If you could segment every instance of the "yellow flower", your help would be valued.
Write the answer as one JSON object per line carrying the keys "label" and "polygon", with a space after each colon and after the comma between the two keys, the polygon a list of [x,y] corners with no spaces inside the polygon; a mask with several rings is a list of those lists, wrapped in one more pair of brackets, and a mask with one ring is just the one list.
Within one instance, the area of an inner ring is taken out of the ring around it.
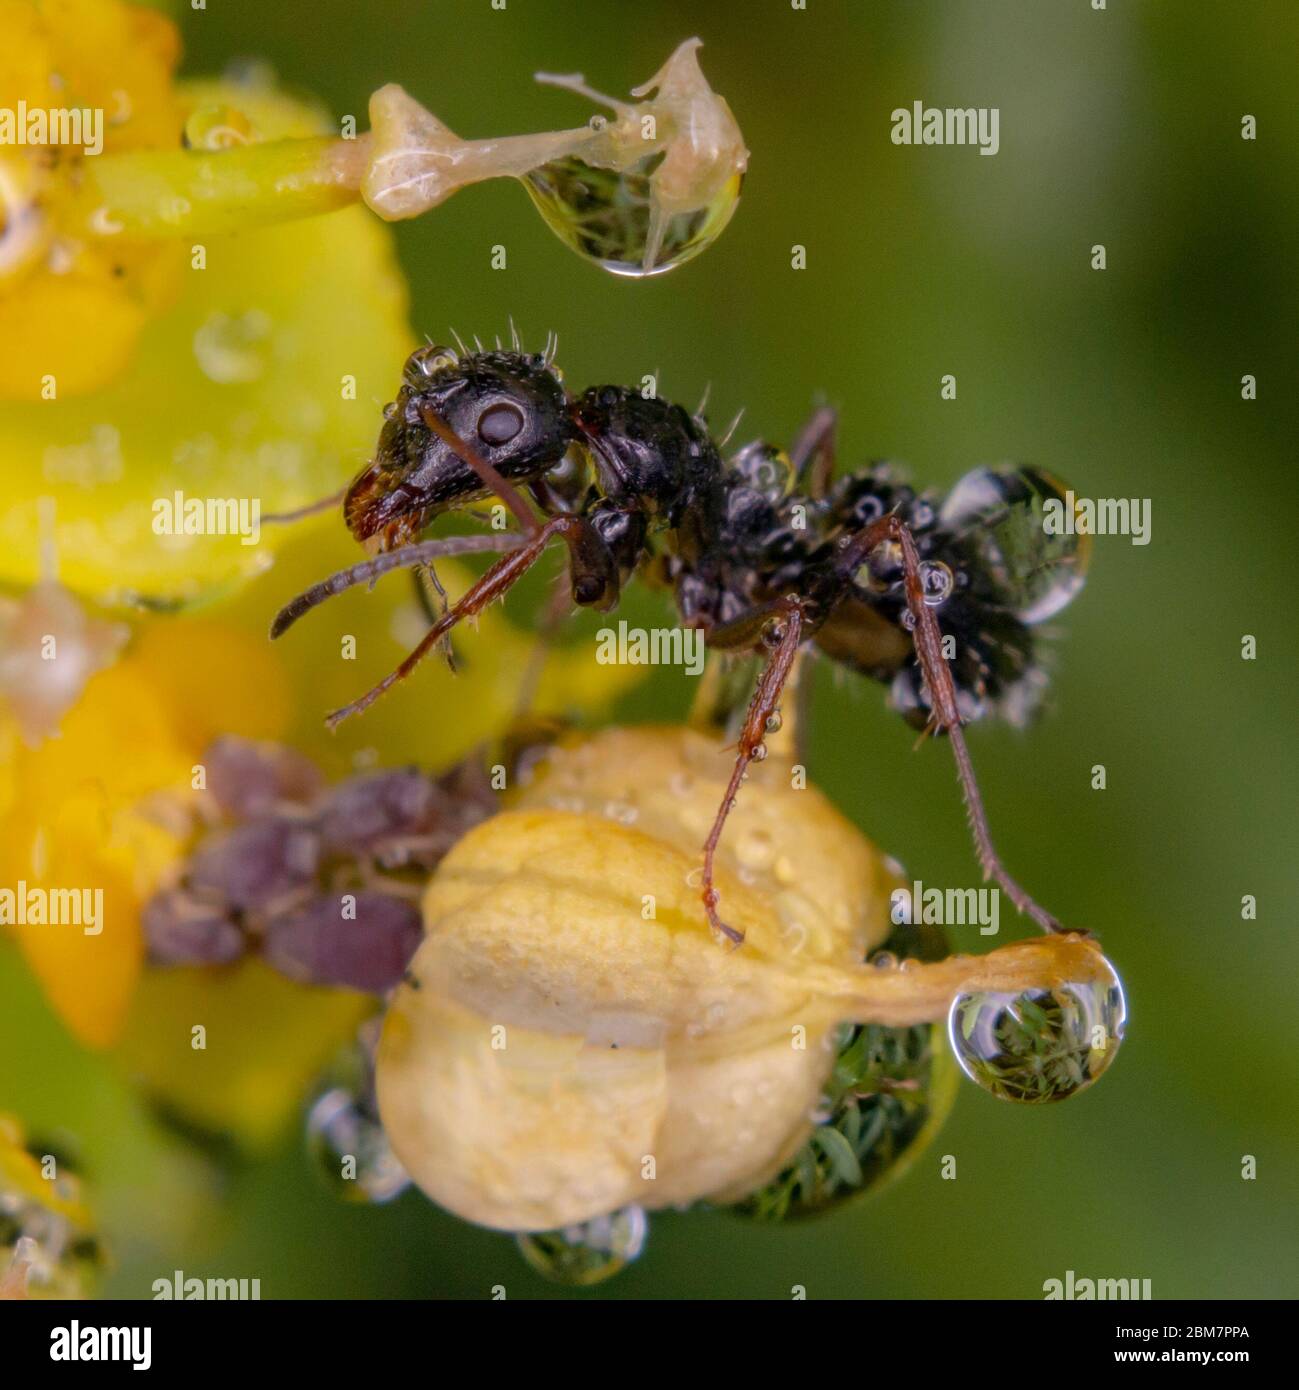
{"label": "yellow flower", "polygon": [[0,582],[28,584],[38,576],[39,499],[54,498],[62,582],[78,593],[111,600],[191,600],[264,567],[287,531],[267,525],[254,545],[239,535],[186,534],[175,518],[177,489],[192,499],[241,499],[265,513],[291,509],[339,489],[372,447],[377,429],[375,403],[391,394],[393,372],[411,348],[406,293],[388,230],[359,205],[334,213],[265,227],[259,200],[271,193],[251,185],[225,230],[183,235],[177,226],[113,234],[114,219],[85,205],[112,190],[166,208],[173,189],[147,160],[201,158],[181,149],[182,131],[221,109],[257,149],[314,150],[330,125],[323,113],[262,83],[170,82],[178,41],[168,20],[114,0],[0,0],[0,106],[101,106],[105,112],[104,154],[88,156],[75,147],[4,147],[0,157],[0,399],[0,473],[7,502],[0,520]]}
{"label": "yellow flower", "polygon": [[83,693],[61,720],[58,736],[29,745],[12,716],[0,715],[0,884],[8,889],[102,891],[102,919],[91,928],[38,922],[14,923],[10,928],[56,1010],[83,1043],[108,1046],[120,1032],[144,957],[138,911],[187,844],[188,823],[164,812],[164,802],[189,797],[194,768],[207,742],[219,731],[266,738],[279,732],[288,717],[287,684],[275,655],[253,637],[207,619],[148,619],[123,658],[90,678]]}
{"label": "yellow flower", "polygon": [[0,57],[0,103],[10,112],[82,109],[103,111],[103,151],[88,157],[78,145],[7,144],[0,153],[0,397],[39,401],[43,375],[54,374],[63,397],[97,388],[120,373],[150,316],[173,295],[183,263],[181,248],[127,247],[71,239],[63,220],[87,158],[177,144],[182,113],[171,83],[180,45],[174,26],[158,13],[110,0],[0,0],[0,31],[6,38]]}

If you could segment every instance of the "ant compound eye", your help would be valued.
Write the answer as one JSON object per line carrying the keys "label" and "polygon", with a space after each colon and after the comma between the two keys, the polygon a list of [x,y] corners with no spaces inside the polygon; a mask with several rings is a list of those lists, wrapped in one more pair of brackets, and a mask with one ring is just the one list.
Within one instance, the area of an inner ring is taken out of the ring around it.
{"label": "ant compound eye", "polygon": [[955,580],[951,569],[942,561],[927,561],[920,564],[921,584],[925,603],[930,606],[938,606],[950,596],[955,586]]}
{"label": "ant compound eye", "polygon": [[478,419],[478,433],[484,443],[494,446],[500,446],[508,443],[518,435],[524,426],[524,417],[522,412],[517,406],[507,403],[499,403],[486,409]]}

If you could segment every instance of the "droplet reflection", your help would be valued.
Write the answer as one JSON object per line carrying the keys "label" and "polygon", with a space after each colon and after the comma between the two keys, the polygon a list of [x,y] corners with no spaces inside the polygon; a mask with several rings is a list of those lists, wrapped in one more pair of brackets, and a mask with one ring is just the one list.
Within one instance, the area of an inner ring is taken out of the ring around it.
{"label": "droplet reflection", "polygon": [[632,1206],[586,1223],[551,1232],[517,1235],[516,1240],[520,1251],[535,1270],[552,1281],[571,1286],[587,1286],[599,1283],[617,1273],[642,1253],[648,1233],[648,1221],[643,1208]]}
{"label": "droplet reflection", "polygon": [[664,273],[688,261],[711,245],[727,226],[737,206],[742,178],[733,174],[709,205],[687,213],[668,215],[654,205],[650,177],[663,155],[658,153],[626,172],[594,167],[576,158],[561,159],[537,168],[521,179],[543,218],[560,240],[580,255],[615,275],[638,278]]}
{"label": "droplet reflection", "polygon": [[1109,978],[1084,982],[1069,982],[1016,995],[986,992],[958,995],[949,1013],[949,1039],[960,1066],[966,1075],[998,1098],[1024,1103],[1040,1103],[1067,1098],[1088,1087],[1108,1068],[1122,1040],[1126,1021],[1126,1003],[1121,983],[1111,969]]}

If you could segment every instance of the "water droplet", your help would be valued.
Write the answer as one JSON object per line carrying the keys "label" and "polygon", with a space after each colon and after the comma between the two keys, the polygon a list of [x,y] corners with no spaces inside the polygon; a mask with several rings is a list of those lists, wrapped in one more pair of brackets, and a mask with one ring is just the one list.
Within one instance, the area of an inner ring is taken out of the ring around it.
{"label": "water droplet", "polygon": [[307,1122],[308,1151],[319,1174],[333,1193],[346,1201],[360,1203],[382,1203],[391,1200],[409,1185],[410,1179],[393,1152],[382,1126],[347,1088],[335,1087],[323,1093],[311,1108]]}
{"label": "water droplet", "polygon": [[200,106],[193,111],[186,122],[183,133],[184,143],[193,150],[222,150],[251,143],[254,138],[254,130],[247,116],[231,106],[219,103]]}
{"label": "water droplet", "polygon": [[985,992],[958,995],[953,1001],[948,1022],[949,1040],[963,1072],[998,1098],[1026,1103],[1039,1103],[1066,1098],[1089,1086],[1111,1063],[1124,1034],[1126,1005],[1121,983],[1111,969],[1108,979],[1067,983],[1016,994]]}
{"label": "water droplet", "polygon": [[768,755],[768,750],[765,743],[759,742],[752,750],[750,756],[750,761],[759,763],[765,761]]}
{"label": "water droplet", "polygon": [[925,603],[929,606],[937,606],[944,602],[952,593],[955,581],[952,571],[948,565],[940,561],[925,561],[920,564],[920,579]]}
{"label": "water droplet", "polygon": [[766,728],[769,733],[777,733],[782,727],[783,721],[781,712],[778,708],[766,719]]}
{"label": "water droplet", "polygon": [[884,971],[893,970],[898,967],[898,959],[891,951],[883,950],[871,956],[870,963],[874,969]]}
{"label": "water droplet", "polygon": [[530,1266],[544,1277],[567,1286],[588,1286],[601,1282],[617,1273],[642,1253],[648,1233],[648,1220],[642,1207],[632,1207],[554,1232],[518,1234],[516,1244]]}
{"label": "water droplet", "polygon": [[774,844],[772,836],[766,830],[756,829],[737,836],[735,844],[735,853],[741,863],[751,869],[762,870],[770,866],[774,857]]}
{"label": "water droplet", "polygon": [[232,315],[217,311],[209,316],[194,334],[193,351],[200,368],[209,379],[220,384],[248,383],[260,379],[267,366],[267,347],[272,325],[269,317],[263,310],[253,309],[241,315]]}
{"label": "water droplet", "polygon": [[690,260],[711,245],[727,226],[738,202],[741,180],[739,173],[728,180],[709,205],[692,212],[667,216],[654,207],[650,177],[662,158],[657,153],[625,172],[596,168],[574,157],[547,163],[521,179],[549,228],[572,250],[615,275],[639,278],[664,273]]}
{"label": "water droplet", "polygon": [[[984,467],[973,470],[958,481],[940,507],[939,522],[944,528],[969,536],[978,548],[986,580],[1001,590],[1003,602],[1025,623],[1039,623],[1049,618],[1066,605],[1083,584],[1090,555],[1091,537],[1076,531],[1076,501],[1061,482],[1039,469],[1025,468],[1000,472]],[[1073,518],[1066,515],[1071,502],[1075,511]]]}

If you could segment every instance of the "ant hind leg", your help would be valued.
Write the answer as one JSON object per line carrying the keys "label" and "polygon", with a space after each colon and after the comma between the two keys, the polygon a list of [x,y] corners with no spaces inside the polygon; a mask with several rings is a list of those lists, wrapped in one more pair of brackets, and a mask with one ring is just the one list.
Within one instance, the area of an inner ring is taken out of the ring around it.
{"label": "ant hind leg", "polygon": [[920,563],[912,532],[895,512],[874,521],[845,548],[837,564],[841,574],[850,577],[882,541],[895,541],[902,552],[907,609],[913,622],[913,642],[931,704],[930,728],[945,731],[951,744],[977,854],[985,879],[994,878],[1019,912],[1030,917],[1046,933],[1059,933],[1065,930],[1054,916],[1041,907],[1006,870],[992,842],[988,819],[963,733],[954,680],[942,650],[942,636],[934,610],[924,600]]}

